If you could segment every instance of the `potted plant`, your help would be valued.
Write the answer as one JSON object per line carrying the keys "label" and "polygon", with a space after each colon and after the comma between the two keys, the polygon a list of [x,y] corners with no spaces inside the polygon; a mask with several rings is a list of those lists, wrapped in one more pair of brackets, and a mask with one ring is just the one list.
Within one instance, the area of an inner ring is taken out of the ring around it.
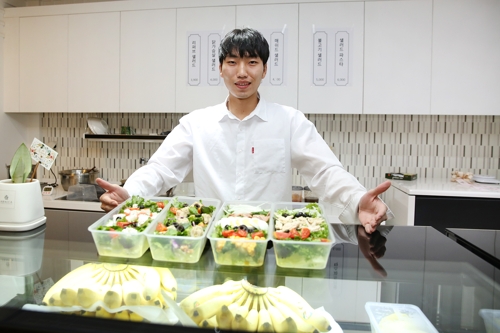
{"label": "potted plant", "polygon": [[[40,183],[37,179],[28,178],[32,167],[30,151],[23,142],[15,153],[10,165],[9,171],[11,179],[0,180],[0,230],[13,231],[21,231],[33,229],[45,223],[46,219],[44,213],[43,201],[41,192]],[[38,162],[33,173],[36,173]]]}

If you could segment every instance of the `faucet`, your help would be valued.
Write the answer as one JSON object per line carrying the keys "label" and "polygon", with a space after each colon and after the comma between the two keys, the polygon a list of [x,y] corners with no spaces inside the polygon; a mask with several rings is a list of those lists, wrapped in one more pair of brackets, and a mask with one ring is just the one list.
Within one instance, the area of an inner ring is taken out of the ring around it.
{"label": "faucet", "polygon": [[148,159],[141,157],[139,160],[140,166],[144,166],[146,163],[147,165]]}

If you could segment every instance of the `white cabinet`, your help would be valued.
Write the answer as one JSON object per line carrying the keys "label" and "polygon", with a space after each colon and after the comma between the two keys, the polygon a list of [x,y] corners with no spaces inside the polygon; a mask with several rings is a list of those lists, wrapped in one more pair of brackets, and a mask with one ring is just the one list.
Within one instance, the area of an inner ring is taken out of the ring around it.
{"label": "white cabinet", "polygon": [[3,102],[4,102],[3,109],[5,113],[20,112],[19,83],[19,40],[20,18],[5,18],[5,36],[3,44],[4,48],[3,67],[3,97],[4,95]]}
{"label": "white cabinet", "polygon": [[68,78],[68,112],[119,112],[119,90],[120,12],[110,12],[108,13],[97,13],[69,15]]}
{"label": "white cabinet", "polygon": [[259,89],[260,93],[266,100],[297,108],[298,62],[298,4],[285,4],[283,5],[265,5],[237,6],[236,11],[236,24],[238,28],[249,27],[256,29],[264,34],[270,46],[270,57],[267,63],[267,74]]}
{"label": "white cabinet", "polygon": [[[299,5],[299,70],[298,103],[299,109],[305,113],[361,114],[363,98],[363,54],[364,2],[333,2],[331,3],[312,3]],[[342,73],[339,66],[339,74],[347,76],[348,80],[344,82],[339,82],[335,73],[336,65],[343,66]],[[326,59],[321,65],[325,72],[318,71],[318,73],[313,75],[313,67],[318,64],[318,59]],[[341,52],[339,46],[343,48]]]}
{"label": "white cabinet", "polygon": [[500,0],[434,0],[433,27],[433,42],[432,87],[431,114],[457,115],[464,114],[500,115],[500,14]]}
{"label": "white cabinet", "polygon": [[120,112],[171,112],[175,110],[175,78],[176,56],[175,48],[176,38],[176,9],[165,9],[161,10],[127,11],[121,12],[120,51]]}
{"label": "white cabinet", "polygon": [[20,92],[20,111],[25,112],[66,112],[68,107],[68,86],[67,82],[68,66],[68,16],[64,15],[54,16],[28,17],[20,19]]}
{"label": "white cabinet", "polygon": [[365,3],[364,105],[363,113],[372,114],[430,114],[432,33],[432,0],[418,1],[377,1]]}
{"label": "white cabinet", "polygon": [[[222,103],[227,96],[227,90],[221,78],[219,85],[209,85],[201,82],[197,85],[188,85],[189,66],[191,66],[191,59],[207,59],[207,57],[200,58],[200,52],[208,52],[208,46],[206,42],[208,38],[208,34],[218,34],[222,40],[226,33],[235,28],[235,6],[222,7],[186,8],[177,9],[177,47],[176,56],[176,112],[186,113],[201,108]],[[188,34],[190,34],[196,43],[201,43],[201,47],[196,50],[197,54],[191,55],[191,45],[188,45]],[[215,77],[218,78],[218,56],[216,59],[216,70]],[[208,73],[198,73],[202,77]],[[206,69],[206,65],[201,67]]]}

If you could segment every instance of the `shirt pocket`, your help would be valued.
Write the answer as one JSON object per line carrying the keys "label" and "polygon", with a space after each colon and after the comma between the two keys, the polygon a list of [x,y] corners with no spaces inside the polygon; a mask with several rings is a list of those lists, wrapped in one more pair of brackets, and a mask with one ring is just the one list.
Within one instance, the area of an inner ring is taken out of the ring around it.
{"label": "shirt pocket", "polygon": [[262,174],[285,173],[285,144],[283,139],[265,139],[263,140],[254,140],[252,148],[252,165],[255,174]]}

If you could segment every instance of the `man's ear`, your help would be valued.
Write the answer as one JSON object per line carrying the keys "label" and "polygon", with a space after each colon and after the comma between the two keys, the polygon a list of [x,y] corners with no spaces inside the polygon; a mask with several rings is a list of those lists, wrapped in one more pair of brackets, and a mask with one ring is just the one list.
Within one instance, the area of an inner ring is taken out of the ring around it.
{"label": "man's ear", "polygon": [[265,77],[267,73],[267,62],[263,67],[263,73],[262,78],[266,78]]}
{"label": "man's ear", "polygon": [[222,76],[222,64],[219,64],[219,71],[221,78]]}

